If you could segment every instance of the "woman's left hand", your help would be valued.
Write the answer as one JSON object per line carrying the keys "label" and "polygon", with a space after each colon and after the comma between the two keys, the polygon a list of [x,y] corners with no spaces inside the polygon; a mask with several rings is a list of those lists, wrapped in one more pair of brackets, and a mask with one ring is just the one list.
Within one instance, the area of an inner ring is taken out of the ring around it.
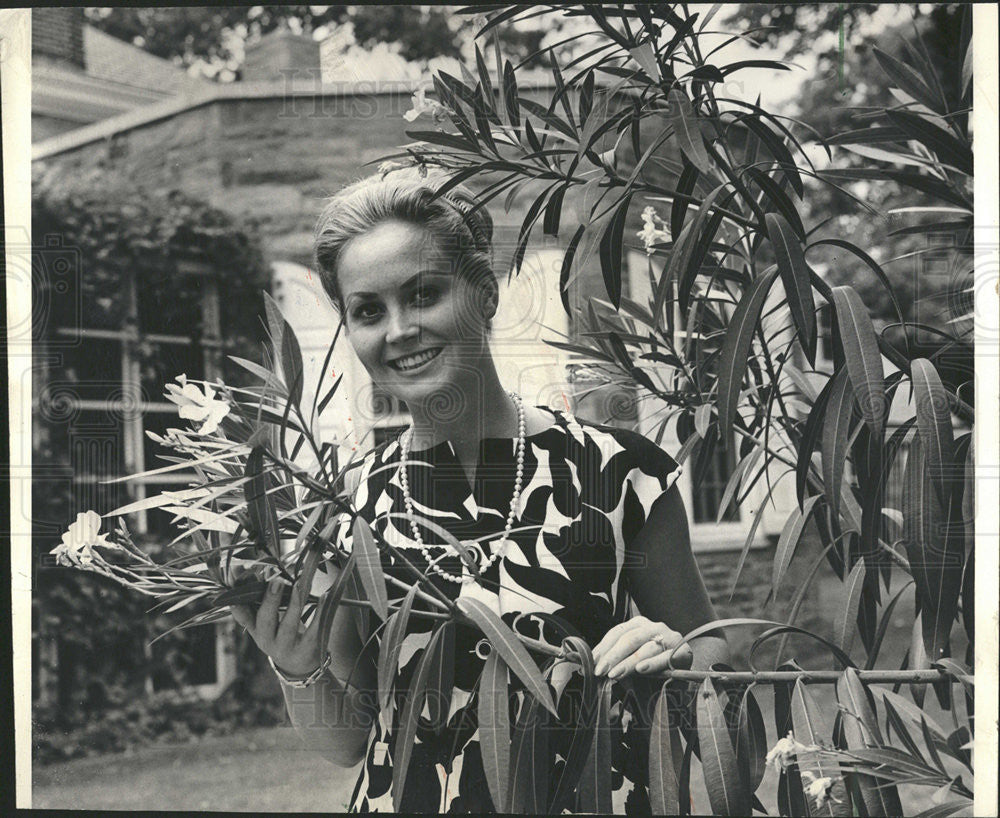
{"label": "woman's left hand", "polygon": [[610,679],[619,679],[631,673],[654,674],[670,668],[682,669],[691,667],[693,655],[690,645],[684,644],[671,656],[671,652],[682,641],[682,635],[662,622],[652,621],[643,616],[636,616],[611,628],[594,650],[595,671],[598,676],[606,674]]}

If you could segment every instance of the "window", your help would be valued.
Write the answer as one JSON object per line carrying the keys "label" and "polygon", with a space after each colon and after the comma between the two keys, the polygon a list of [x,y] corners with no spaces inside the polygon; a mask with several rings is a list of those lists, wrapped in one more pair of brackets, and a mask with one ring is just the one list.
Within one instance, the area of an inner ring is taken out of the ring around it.
{"label": "window", "polygon": [[[718,517],[723,495],[730,476],[735,468],[735,455],[732,445],[726,449],[715,446],[707,469],[699,485],[693,489],[692,515],[695,523],[715,523]],[[720,522],[738,522],[740,517],[738,508],[730,501]],[[692,455],[691,462],[697,462],[697,451]]]}
{"label": "window", "polygon": [[[96,271],[85,279],[79,294],[79,310],[57,322],[54,350],[39,397],[46,420],[58,429],[69,456],[73,482],[72,511],[94,509],[103,512],[190,482],[193,473],[180,471],[110,484],[109,479],[168,465],[160,456],[169,453],[145,433],[165,434],[167,429],[187,425],[178,416],[176,405],[163,398],[164,386],[183,373],[191,379],[212,380],[220,376],[222,349],[218,287],[210,269],[189,265],[168,275],[126,269]],[[194,687],[205,694],[219,692],[235,671],[224,647],[231,638],[231,627],[220,624],[191,629],[182,654],[171,650],[169,639],[154,642],[147,685],[155,690],[177,685]],[[170,513],[157,510],[131,515],[128,525],[137,533],[149,535],[165,546],[178,534]]]}
{"label": "window", "polygon": [[[112,302],[106,294],[84,292],[83,327],[60,327],[57,336],[75,341],[62,350],[62,372],[47,383],[48,400],[64,407],[78,507],[108,510],[131,499],[140,499],[168,487],[186,484],[191,475],[178,472],[116,484],[102,483],[109,478],[166,465],[158,456],[165,451],[145,434],[148,430],[162,435],[168,428],[182,425],[175,405],[163,398],[164,385],[182,373],[193,379],[218,377],[221,348],[217,283],[208,270],[186,268],[185,273],[172,276],[166,288],[170,298],[163,298],[165,282],[140,280],[134,270],[122,270],[116,280],[118,286]],[[167,533],[169,518],[156,512],[136,514],[133,524],[141,534],[150,531],[151,517],[164,517],[155,524],[158,533]]]}

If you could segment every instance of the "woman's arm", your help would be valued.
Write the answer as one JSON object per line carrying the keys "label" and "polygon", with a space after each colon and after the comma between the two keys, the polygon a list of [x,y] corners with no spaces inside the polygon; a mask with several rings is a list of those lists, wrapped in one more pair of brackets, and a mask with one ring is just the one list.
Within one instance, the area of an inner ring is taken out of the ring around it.
{"label": "woman's arm", "polygon": [[[666,669],[671,648],[678,643],[682,635],[717,618],[691,550],[686,512],[678,489],[675,484],[653,504],[645,524],[632,543],[625,568],[626,577],[631,594],[641,614],[611,629],[594,651],[599,671],[617,678],[631,672],[654,673]],[[681,648],[674,657],[674,667],[683,666],[688,660],[695,669],[707,669],[715,663],[729,663],[728,645],[723,634],[719,632],[696,638],[690,645],[693,657]]]}
{"label": "woman's arm", "polygon": [[[353,620],[354,614],[344,605],[335,611],[327,648],[331,655],[331,667],[316,683],[306,688],[295,687],[282,681],[281,687],[291,722],[305,745],[338,766],[352,767],[361,760],[370,730],[377,711],[377,681],[373,646],[365,650]],[[311,581],[311,577],[301,577],[294,588],[288,607],[279,622],[280,580],[272,583],[255,616],[244,606],[233,606],[234,619],[244,626],[258,645],[282,671],[294,676],[305,676],[322,663],[325,653],[319,649],[318,615],[305,629],[299,624],[305,597],[305,580]]]}
{"label": "woman's arm", "polygon": [[282,681],[281,686],[288,714],[296,733],[307,747],[338,766],[349,767],[356,765],[363,757],[368,736],[377,711],[377,680],[372,648],[365,651],[353,619],[354,613],[346,607],[340,607],[334,615],[328,646],[332,659],[329,671],[316,683],[308,688],[296,688]]}

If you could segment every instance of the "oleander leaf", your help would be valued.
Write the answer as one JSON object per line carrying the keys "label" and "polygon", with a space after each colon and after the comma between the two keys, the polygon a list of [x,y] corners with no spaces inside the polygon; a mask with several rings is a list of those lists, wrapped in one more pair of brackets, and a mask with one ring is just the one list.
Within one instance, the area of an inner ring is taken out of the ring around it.
{"label": "oleander leaf", "polygon": [[580,224],[569,242],[561,264],[559,282],[559,294],[564,310],[568,316],[572,314],[569,302],[569,288],[574,259],[580,242],[586,230],[585,226]]}
{"label": "oleander leaf", "polygon": [[761,710],[751,687],[747,688],[740,700],[738,716],[738,732],[736,749],[737,759],[741,773],[744,777],[745,783],[751,793],[755,792],[763,779],[766,765],[767,745],[766,731]]}
{"label": "oleander leaf", "polygon": [[854,403],[854,395],[846,369],[842,369],[831,378],[826,413],[825,422],[822,427],[821,450],[821,462],[825,495],[834,520],[839,522],[844,471],[849,443],[851,422]]}
{"label": "oleander leaf", "polygon": [[871,646],[868,650],[868,657],[865,664],[865,669],[869,670],[874,668],[885,636],[892,621],[892,613],[903,593],[911,584],[912,580],[906,582],[893,596],[888,603],[882,610],[877,629]]}
{"label": "oleander leaf", "polygon": [[539,701],[533,697],[526,697],[522,703],[518,719],[512,733],[510,756],[510,777],[507,804],[509,811],[515,814],[542,814],[546,812],[548,791],[548,739],[549,729],[546,712],[540,710]]}
{"label": "oleander leaf", "polygon": [[[809,745],[817,745],[828,742],[829,733],[825,727],[818,707],[803,682],[800,680],[795,683],[791,699],[791,715],[794,735],[799,742]],[[814,804],[810,804],[810,815],[824,815],[831,816],[850,815],[849,801],[846,797],[844,784],[837,771],[836,765],[813,756],[805,758],[797,758],[800,775],[810,771],[815,777],[831,777],[835,781],[830,791],[831,797],[822,808],[817,808]]]}
{"label": "oleander leaf", "polygon": [[680,738],[675,727],[670,725],[669,698],[666,692],[668,683],[664,683],[656,704],[651,726],[649,756],[649,797],[654,815],[679,815],[679,784],[674,762],[674,747]]}
{"label": "oleander leaf", "polygon": [[370,526],[361,516],[356,516],[353,527],[353,551],[357,553],[357,573],[374,612],[384,621],[388,616],[388,604],[385,578],[379,553]]}
{"label": "oleander leaf", "polygon": [[806,232],[797,208],[791,198],[778,183],[771,176],[757,168],[750,166],[747,171],[773,206],[793,230],[795,235],[801,240],[805,237]]}
{"label": "oleander leaf", "polygon": [[722,221],[722,214],[715,206],[718,199],[729,187],[728,183],[722,183],[707,194],[701,203],[694,219],[684,226],[674,245],[665,275],[667,279],[676,282],[678,301],[682,312],[687,312],[691,302],[696,278],[699,273],[712,240],[715,236]]}
{"label": "oleander leaf", "polygon": [[318,624],[318,638],[319,644],[325,646],[329,645],[330,637],[334,616],[347,587],[355,573],[357,556],[352,552],[348,557],[337,578],[329,588],[325,591],[318,604],[316,616],[319,617]]}
{"label": "oleander leaf", "polygon": [[917,424],[929,477],[936,492],[938,501],[943,505],[947,503],[953,489],[951,466],[954,460],[955,446],[949,403],[943,384],[934,365],[928,359],[921,358],[911,361],[911,379]]}
{"label": "oleander leaf", "polygon": [[590,647],[583,638],[571,636],[564,639],[563,645],[564,651],[580,663],[583,683],[580,711],[580,717],[574,725],[573,734],[562,771],[550,804],[549,813],[560,814],[563,809],[572,809],[574,802],[574,796],[585,767],[594,736],[594,725],[597,714],[597,698],[598,688],[593,657]]}
{"label": "oleander leaf", "polygon": [[621,304],[623,234],[627,215],[632,196],[631,192],[626,194],[618,206],[609,222],[600,242],[600,262],[606,290],[610,300],[617,310]]}
{"label": "oleander leaf", "polygon": [[399,609],[390,616],[387,622],[380,649],[377,673],[379,691],[380,707],[383,711],[388,712],[392,699],[392,689],[403,642],[418,587],[415,583],[401,602]]}
{"label": "oleander leaf", "polygon": [[874,434],[880,441],[888,418],[889,404],[886,394],[884,372],[877,337],[869,313],[856,290],[849,286],[839,286],[832,289],[833,303],[848,373],[861,415]]}
{"label": "oleander leaf", "polygon": [[[798,764],[794,762],[779,772],[777,799],[780,814],[784,816],[801,816],[810,814],[801,781]],[[791,711],[792,685],[787,683],[781,683],[774,686],[774,716],[777,737],[783,738],[793,731],[793,724]],[[797,671],[802,669],[794,663],[784,663],[776,669],[780,671]]]}
{"label": "oleander leaf", "polygon": [[849,252],[866,264],[876,276],[885,289],[893,305],[896,316],[901,324],[904,322],[903,311],[888,276],[882,267],[866,252],[850,242],[835,238],[825,238],[813,242],[807,246],[806,250],[820,246],[833,246]]}
{"label": "oleander leaf", "polygon": [[293,327],[285,320],[281,341],[281,353],[282,369],[289,392],[289,401],[296,407],[300,407],[303,391],[303,383],[304,375],[301,349]]}
{"label": "oleander leaf", "polygon": [[802,508],[793,508],[780,534],[775,553],[772,574],[771,593],[776,595],[781,582],[791,562],[795,552],[802,538],[803,533],[817,503],[823,495],[814,495],[806,500]]}
{"label": "oleander leaf", "polygon": [[518,101],[518,91],[515,73],[512,65],[509,60],[505,62],[502,80],[505,111],[511,126],[515,129],[520,128],[520,115]]}
{"label": "oleander leaf", "polygon": [[487,782],[496,812],[500,813],[509,812],[507,797],[509,782],[510,754],[509,691],[508,669],[497,651],[491,650],[485,662],[481,677],[478,698],[478,719],[481,753]]}
{"label": "oleander leaf", "polygon": [[836,685],[837,698],[845,717],[843,721],[845,736],[853,747],[871,747],[881,745],[883,741],[876,714],[870,695],[860,677],[856,668],[848,667],[843,672]]}
{"label": "oleander leaf", "polygon": [[873,53],[879,64],[895,85],[903,91],[932,110],[945,114],[947,110],[942,107],[942,102],[933,92],[917,71],[907,64],[893,57],[877,47],[873,47]]}
{"label": "oleander leaf", "polygon": [[431,723],[435,726],[435,730],[439,735],[447,724],[454,685],[455,655],[455,621],[449,621],[440,626],[442,634],[439,647],[435,654],[434,661],[428,678],[427,691],[427,706]]}
{"label": "oleander leaf", "polygon": [[921,115],[907,111],[895,110],[886,110],[886,115],[892,123],[906,132],[908,136],[920,142],[926,147],[942,162],[969,176],[973,175],[973,153],[970,145],[962,142],[949,132],[931,122]]}
{"label": "oleander leaf", "polygon": [[740,776],[735,752],[721,703],[711,679],[705,679],[697,694],[697,733],[706,788],[713,815],[744,816],[751,814],[751,794],[744,786]]}
{"label": "oleander leaf", "polygon": [[[837,683],[836,694],[843,715],[842,724],[846,748],[850,750],[877,747],[883,742],[874,707],[868,692],[854,668],[847,668]],[[853,777],[865,809],[869,816],[894,816],[903,814],[896,787],[886,782],[882,783],[871,776],[856,772]]]}
{"label": "oleander leaf", "polygon": [[244,475],[247,479],[244,489],[250,522],[259,547],[264,548],[274,559],[280,559],[280,531],[277,514],[273,499],[268,492],[270,485],[269,475],[263,467],[265,450],[262,446],[255,446],[246,459]]}
{"label": "oleander leaf", "polygon": [[[922,616],[922,611],[918,611],[915,616],[911,631],[909,658],[909,670],[930,670],[930,661],[928,657],[923,637]],[[926,689],[924,685],[912,684],[909,687],[913,699],[917,706],[923,708]]]}
{"label": "oleander leaf", "polygon": [[433,632],[427,646],[421,656],[410,687],[400,722],[400,733],[397,742],[392,774],[392,799],[395,810],[400,811],[410,768],[410,761],[415,741],[417,728],[425,699],[427,686],[432,668],[435,662],[435,656],[441,644],[443,628],[439,628]]}
{"label": "oleander leaf", "polygon": [[238,365],[261,378],[266,384],[279,381],[279,377],[275,373],[263,366],[252,361],[229,354],[228,358]]}
{"label": "oleander leaf", "polygon": [[962,810],[968,810],[971,805],[970,801],[964,797],[960,799],[954,799],[940,804],[936,804],[929,807],[916,814],[915,818],[947,818]]}
{"label": "oleander leaf", "polygon": [[923,441],[918,437],[911,442],[904,474],[903,510],[904,541],[921,613],[923,641],[928,658],[933,661],[947,655],[951,628],[957,612],[959,594],[961,589],[964,552],[964,532],[955,530],[955,518],[959,516],[954,496],[942,507],[927,470]]}
{"label": "oleander leaf", "polygon": [[771,286],[777,275],[776,270],[757,278],[746,291],[737,306],[729,323],[719,359],[718,392],[718,419],[721,444],[724,448],[737,411],[739,397],[747,367],[753,334],[759,322],[762,308]]}
{"label": "oleander leaf", "polygon": [[647,40],[634,48],[629,49],[629,53],[636,62],[642,69],[649,79],[656,83],[660,82],[660,75],[659,66],[656,59],[656,55],[650,40]]}
{"label": "oleander leaf", "polygon": [[559,228],[563,201],[568,185],[562,185],[556,189],[549,198],[545,207],[543,221],[543,233],[554,237],[558,237]]}
{"label": "oleander leaf", "polygon": [[852,649],[857,626],[857,618],[866,576],[866,565],[864,560],[859,559],[854,566],[846,580],[844,589],[845,603],[843,610],[838,614],[835,631],[837,644],[844,652],[849,654]]}
{"label": "oleander leaf", "polygon": [[553,715],[557,713],[551,692],[536,664],[518,638],[506,623],[480,600],[460,597],[456,602],[459,611],[475,623],[483,632],[493,648],[498,651],[510,670],[519,678],[529,692]]}
{"label": "oleander leaf", "polygon": [[607,814],[612,812],[612,740],[610,722],[611,691],[612,685],[611,680],[603,680],[597,695],[597,710],[594,726],[594,734],[578,788],[579,812]]}
{"label": "oleander leaf", "polygon": [[674,130],[680,150],[687,159],[704,174],[708,174],[711,167],[711,160],[705,148],[697,117],[687,96],[681,88],[674,88],[669,94],[670,113],[669,118]]}

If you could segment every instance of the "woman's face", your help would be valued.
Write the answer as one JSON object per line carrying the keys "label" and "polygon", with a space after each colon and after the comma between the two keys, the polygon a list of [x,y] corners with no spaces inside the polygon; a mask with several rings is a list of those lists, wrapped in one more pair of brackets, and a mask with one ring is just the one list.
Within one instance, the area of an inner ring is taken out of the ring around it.
{"label": "woman's face", "polygon": [[468,389],[476,389],[482,362],[488,357],[488,322],[495,310],[495,289],[478,291],[466,278],[454,272],[454,259],[444,252],[432,233],[416,225],[396,220],[380,223],[368,232],[351,240],[342,251],[338,266],[338,279],[343,301],[347,335],[355,351],[375,383],[408,404],[419,404],[436,394],[450,391],[449,402],[461,399]]}

